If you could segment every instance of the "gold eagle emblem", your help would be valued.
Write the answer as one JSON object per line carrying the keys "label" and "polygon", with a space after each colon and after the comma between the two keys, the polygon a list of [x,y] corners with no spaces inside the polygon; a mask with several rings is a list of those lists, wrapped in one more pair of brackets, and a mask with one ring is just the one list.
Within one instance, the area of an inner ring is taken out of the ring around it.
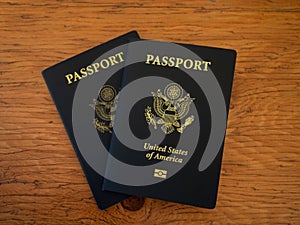
{"label": "gold eagle emblem", "polygon": [[97,99],[93,99],[93,104],[89,105],[95,110],[96,114],[96,116],[93,121],[95,126],[99,132],[103,133],[107,132],[112,133],[112,129],[114,121],[115,112],[117,107],[117,103],[118,95],[114,87],[113,87],[109,85],[105,85],[100,89],[99,94]]}
{"label": "gold eagle emblem", "polygon": [[194,116],[192,115],[186,118],[184,123],[180,123],[179,121],[186,117],[188,114],[191,103],[195,100],[195,98],[191,98],[188,92],[183,98],[183,89],[179,84],[175,83],[169,83],[164,89],[163,94],[159,88],[156,93],[152,91],[153,101],[153,107],[155,114],[160,118],[157,118],[152,112],[152,108],[149,106],[146,107],[144,115],[148,125],[153,125],[155,130],[157,129],[157,125],[161,125],[161,129],[165,134],[169,134],[176,130],[176,131],[183,134],[184,129],[191,124],[194,120]]}

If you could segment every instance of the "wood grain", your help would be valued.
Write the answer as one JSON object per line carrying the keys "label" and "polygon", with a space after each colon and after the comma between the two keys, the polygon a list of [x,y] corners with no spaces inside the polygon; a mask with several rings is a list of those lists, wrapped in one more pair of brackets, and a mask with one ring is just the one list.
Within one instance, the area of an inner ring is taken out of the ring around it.
{"label": "wood grain", "polygon": [[[296,0],[259,0],[247,1],[235,0],[227,1],[215,0],[195,1],[191,0],[181,1],[112,1],[104,0],[97,3],[90,0],[69,1],[65,0],[49,1],[9,1],[0,0],[0,7],[0,196],[0,224],[105,224],[109,225],[144,224],[295,224],[300,224],[300,172],[299,168],[300,132],[300,40],[300,2]],[[214,211],[146,198],[143,206],[137,211],[130,210],[127,205],[132,203],[120,203],[104,211],[98,210],[82,171],[42,77],[40,73],[42,69],[133,29],[138,30],[141,36],[145,38],[237,49],[238,54],[223,162],[217,207]]]}

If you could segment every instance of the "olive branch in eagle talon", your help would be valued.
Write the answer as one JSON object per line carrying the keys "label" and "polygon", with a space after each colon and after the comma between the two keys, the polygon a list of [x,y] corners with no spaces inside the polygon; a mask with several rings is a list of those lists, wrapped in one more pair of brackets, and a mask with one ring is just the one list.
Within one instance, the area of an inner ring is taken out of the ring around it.
{"label": "olive branch in eagle talon", "polygon": [[107,132],[112,133],[111,129],[107,126],[106,126],[104,122],[100,122],[96,117],[94,120],[94,124],[98,131],[102,133],[103,133]]}
{"label": "olive branch in eagle talon", "polygon": [[162,125],[161,129],[164,133],[169,134],[176,130],[181,134],[194,120],[194,116],[192,115],[185,119],[185,122],[181,124],[180,122],[183,118],[187,116],[191,104],[195,98],[191,98],[189,94],[186,94],[186,96],[182,97],[183,93],[183,89],[180,85],[175,83],[171,83],[164,88],[164,95],[160,89],[156,92],[151,92],[154,100],[153,104],[153,108],[158,118],[152,113],[152,109],[149,105],[145,110],[145,118],[148,125],[153,125],[155,130],[157,128],[157,124]]}
{"label": "olive branch in eagle talon", "polygon": [[157,127],[155,117],[153,113],[152,115],[151,108],[149,105],[145,110],[145,117],[148,124],[148,125],[153,124],[154,128],[157,129]]}

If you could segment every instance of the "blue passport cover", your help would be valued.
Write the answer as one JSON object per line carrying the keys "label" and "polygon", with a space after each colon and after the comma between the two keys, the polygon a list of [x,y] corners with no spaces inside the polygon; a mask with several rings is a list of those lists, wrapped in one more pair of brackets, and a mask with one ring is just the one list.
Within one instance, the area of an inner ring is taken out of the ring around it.
{"label": "blue passport cover", "polygon": [[148,197],[197,206],[207,208],[214,208],[216,204],[224,142],[236,57],[236,52],[232,50],[192,45],[140,40],[129,43],[127,55],[127,66],[124,72],[115,120],[115,124],[110,146],[110,155],[107,162],[105,179],[103,185],[103,190],[113,191],[126,194]]}
{"label": "blue passport cover", "polygon": [[[42,74],[65,127],[85,175],[93,194],[99,208],[100,209],[104,209],[128,197],[127,195],[110,192],[102,190],[103,176],[93,169],[90,164],[83,156],[82,151],[79,147],[74,136],[72,118],[72,110],[74,95],[79,83],[85,80],[84,78],[91,79],[92,75],[97,76],[101,76],[101,71],[96,74],[96,70],[98,70],[99,64],[91,66],[91,65],[97,58],[106,52],[118,46],[128,43],[129,38],[139,38],[137,31],[132,31],[103,44],[95,47],[44,70]],[[98,130],[99,137],[107,149],[110,143],[111,133],[109,132],[104,132],[103,128],[111,130],[109,122],[105,121],[101,123],[101,118],[99,118],[97,113],[95,113],[95,126]],[[106,90],[118,90],[119,88],[123,71],[119,70],[107,83]],[[84,103],[86,107],[92,110],[99,111],[99,115],[105,119],[106,114],[101,113],[101,98],[99,91],[99,98]],[[98,149],[92,145],[90,147],[90,151],[98,151]],[[111,64],[115,62],[118,58],[112,58]],[[106,67],[107,60],[100,66]],[[84,139],[85,132],[83,129],[81,135]],[[100,124],[102,126],[96,126]]]}

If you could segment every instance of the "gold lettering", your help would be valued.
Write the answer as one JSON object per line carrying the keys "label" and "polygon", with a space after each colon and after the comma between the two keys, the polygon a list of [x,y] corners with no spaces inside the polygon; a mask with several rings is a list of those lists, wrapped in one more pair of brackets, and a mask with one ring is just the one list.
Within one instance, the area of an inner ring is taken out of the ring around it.
{"label": "gold lettering", "polygon": [[[119,52],[113,56],[110,56],[105,59],[103,59],[98,63],[94,63],[78,70],[73,73],[72,73],[65,75],[68,84],[70,84],[80,80],[87,77],[87,75],[92,75],[97,72],[99,72],[100,68],[105,69],[106,69],[109,67],[117,64],[124,61],[123,55],[124,53],[123,52]],[[118,61],[119,59],[119,63]]]}
{"label": "gold lettering", "polygon": [[162,58],[162,62],[161,65],[163,66],[167,66],[168,64],[168,60],[167,62],[168,58],[167,56],[163,56]]}
{"label": "gold lettering", "polygon": [[204,65],[204,69],[202,70],[207,71],[208,71],[208,65],[211,65],[211,62],[205,61],[203,61]]}
{"label": "gold lettering", "polygon": [[96,72],[100,71],[98,70],[99,66],[99,63],[95,63],[91,65],[94,67],[94,71]]}
{"label": "gold lettering", "polygon": [[68,84],[71,84],[72,83],[71,78],[72,80],[73,76],[72,74],[69,74],[65,76],[68,82]]}
{"label": "gold lettering", "polygon": [[76,72],[74,72],[75,77],[74,75],[74,81],[72,82],[76,82],[78,80],[76,79],[81,80],[82,79],[78,73]]}
{"label": "gold lettering", "polygon": [[[155,159],[163,161],[168,161],[178,163],[182,163],[183,161],[183,159],[181,158],[179,158],[175,156],[167,156],[161,155],[158,153],[157,152],[153,158],[154,159]],[[150,158],[149,155],[148,158]],[[151,157],[152,159],[152,154]]]}
{"label": "gold lettering", "polygon": [[88,75],[92,75],[94,72],[91,65],[90,65],[86,67],[88,68],[87,69]]}
{"label": "gold lettering", "polygon": [[170,67],[174,67],[175,63],[175,57],[171,57],[169,58],[169,62],[168,66]]}
{"label": "gold lettering", "polygon": [[122,58],[123,52],[120,52],[118,53],[114,56],[118,56],[120,60],[120,62],[123,62],[125,60]]}
{"label": "gold lettering", "polygon": [[149,64],[161,66],[166,66],[179,68],[182,67],[188,70],[190,69],[202,71],[208,71],[208,68],[211,64],[211,62],[207,61],[203,61],[190,59],[186,59],[170,56],[172,57],[167,56],[163,56],[161,57],[157,55],[147,54],[145,64]]}
{"label": "gold lettering", "polygon": [[[103,69],[107,69],[109,66],[109,61],[106,59],[104,59],[100,61],[100,64]],[[107,63],[106,64],[106,66],[104,66],[103,62]]]}
{"label": "gold lettering", "polygon": [[151,62],[154,58],[154,56],[149,54],[147,54],[147,59],[145,63],[148,64],[150,64],[150,60]]}
{"label": "gold lettering", "polygon": [[80,73],[81,73],[83,78],[87,76],[86,68],[81,68]]}
{"label": "gold lettering", "polygon": [[183,62],[183,59],[181,58],[176,58],[176,63],[175,67],[179,68],[179,64],[180,66]]}
{"label": "gold lettering", "polygon": [[156,56],[152,64],[154,65],[157,64],[155,65],[160,65],[160,63],[159,56]]}
{"label": "gold lettering", "polygon": [[107,59],[109,59],[112,66],[113,65],[118,64],[117,60],[116,62],[116,57],[115,56],[111,56]]}
{"label": "gold lettering", "polygon": [[[184,68],[189,69],[191,69],[193,65],[193,61],[191,59],[187,59],[185,60],[183,66],[184,64]],[[188,68],[187,63],[188,61],[190,64],[190,65]]]}
{"label": "gold lettering", "polygon": [[197,60],[195,60],[194,70],[201,70],[199,71],[203,70],[201,68],[201,61]]}

